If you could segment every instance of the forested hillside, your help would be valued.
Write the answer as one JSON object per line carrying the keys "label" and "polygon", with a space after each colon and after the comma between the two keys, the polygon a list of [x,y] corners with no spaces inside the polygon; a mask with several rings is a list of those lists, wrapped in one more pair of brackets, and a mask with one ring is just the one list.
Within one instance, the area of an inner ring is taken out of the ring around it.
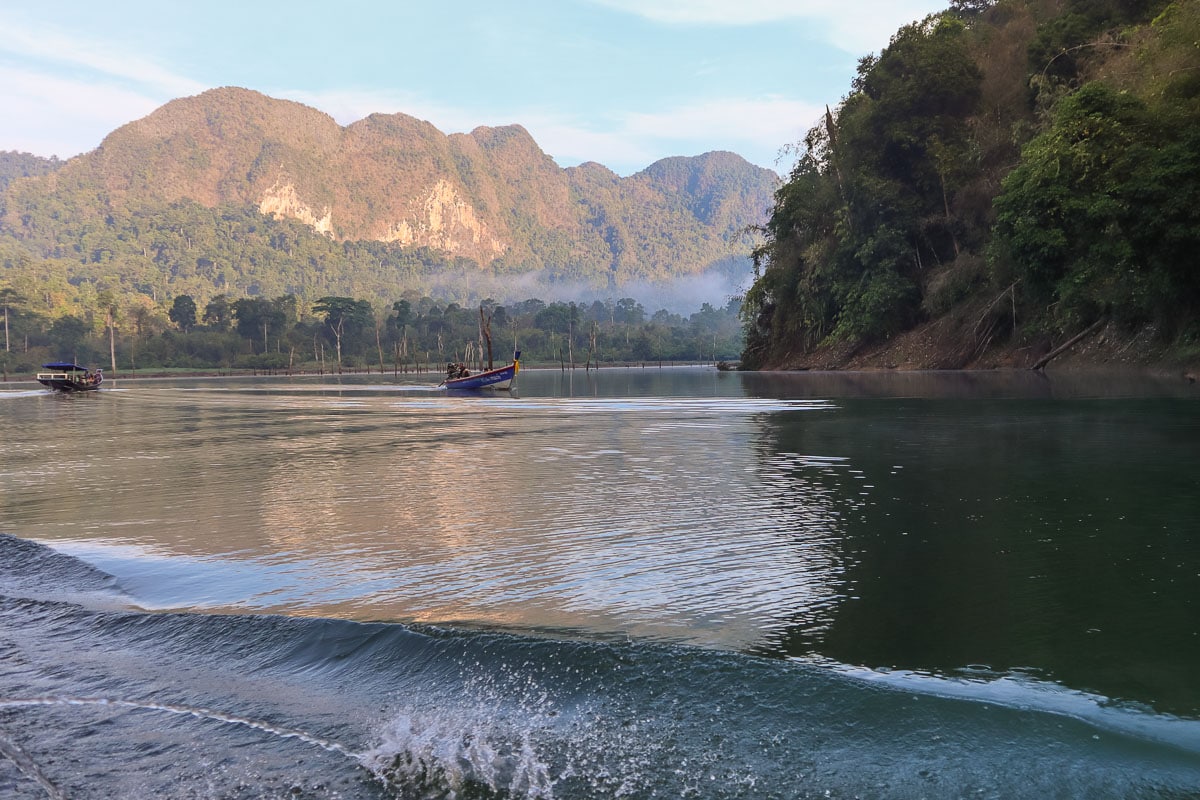
{"label": "forested hillside", "polygon": [[243,89],[225,88],[174,101],[107,136],[98,149],[63,163],[7,153],[0,163],[0,179],[8,182],[0,201],[0,281],[30,300],[29,310],[51,317],[87,312],[99,292],[109,292],[129,307],[150,302],[163,311],[175,296],[272,297],[292,293],[306,305],[325,295],[356,296],[384,308],[407,289],[473,305],[482,299],[519,300],[531,297],[620,297],[639,283],[660,283],[717,272],[734,285],[751,274],[745,230],[765,221],[779,177],[729,152],[666,160],[625,179],[595,163],[562,170],[518,124],[446,136],[430,124],[402,114],[375,114],[344,128],[316,109]]}
{"label": "forested hillside", "polygon": [[[665,159],[626,179],[595,163],[561,170],[520,125],[446,136],[429,124],[401,114],[372,116],[344,128],[316,109],[230,87],[175,101],[109,135],[95,151],[65,162],[17,153],[0,153],[0,374],[29,373],[47,359],[74,358],[123,370],[139,367],[284,369],[395,367],[482,355],[481,310],[494,317],[498,349],[521,346],[531,360],[617,361],[736,358],[742,346],[737,304],[729,294],[751,274],[747,229],[765,221],[779,177],[729,152]],[[663,309],[663,295],[690,281],[711,291]],[[660,289],[648,312],[637,295]]]}
{"label": "forested hillside", "polygon": [[[17,178],[49,174],[59,168],[64,163],[56,158],[43,158],[24,153],[8,151],[0,151],[0,198],[10,182]],[[3,206],[0,204],[0,215],[3,215]]]}
{"label": "forested hillside", "polygon": [[865,365],[925,367],[1036,365],[1081,333],[1094,335],[1133,362],[1148,349],[1192,360],[1200,350],[1200,18],[1197,0],[954,0],[949,10],[899,30],[882,53],[862,59],[850,94],[807,134],[804,154],[778,192],[763,244],[755,253],[758,276],[746,299],[746,366],[758,368]]}

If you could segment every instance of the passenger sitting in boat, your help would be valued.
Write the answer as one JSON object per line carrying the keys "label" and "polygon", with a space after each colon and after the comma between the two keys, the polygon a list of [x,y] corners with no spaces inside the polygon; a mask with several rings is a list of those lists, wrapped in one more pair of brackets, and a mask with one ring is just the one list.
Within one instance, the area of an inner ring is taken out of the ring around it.
{"label": "passenger sitting in boat", "polygon": [[459,362],[460,363],[447,363],[447,380],[451,380],[468,377],[470,376],[470,372],[463,363]]}

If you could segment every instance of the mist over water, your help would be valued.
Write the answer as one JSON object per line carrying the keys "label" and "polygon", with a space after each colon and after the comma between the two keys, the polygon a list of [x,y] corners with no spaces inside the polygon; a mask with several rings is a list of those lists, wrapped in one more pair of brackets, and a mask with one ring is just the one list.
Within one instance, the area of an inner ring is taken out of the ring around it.
{"label": "mist over water", "polygon": [[0,798],[73,797],[607,798],[612,797],[1185,797],[1200,794],[1200,548],[1191,500],[1200,482],[1200,395],[1186,384],[1143,376],[918,374],[740,375],[700,369],[523,372],[514,395],[447,397],[429,376],[121,382],[89,397],[65,398],[17,387],[0,396]]}
{"label": "mist over water", "polygon": [[465,300],[471,304],[490,298],[504,306],[536,297],[548,303],[554,302],[590,304],[594,302],[610,303],[619,299],[631,298],[641,304],[649,317],[661,310],[687,317],[699,311],[706,304],[723,309],[733,298],[742,296],[752,282],[752,267],[749,257],[732,256],[716,266],[699,273],[680,276],[668,281],[627,281],[619,287],[599,288],[586,283],[568,281],[544,271],[502,276],[502,280],[473,274],[469,280],[461,277],[448,278],[443,286],[434,279],[429,292],[434,296],[462,300],[463,286],[469,286],[469,297]]}

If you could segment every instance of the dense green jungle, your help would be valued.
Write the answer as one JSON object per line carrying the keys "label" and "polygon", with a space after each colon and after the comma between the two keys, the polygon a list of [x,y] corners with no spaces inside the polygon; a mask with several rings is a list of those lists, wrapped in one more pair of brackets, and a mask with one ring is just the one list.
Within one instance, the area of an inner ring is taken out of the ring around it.
{"label": "dense green jungle", "polygon": [[[490,340],[493,358],[504,360],[518,347],[528,362],[577,363],[737,359],[743,344],[735,294],[751,274],[748,246],[736,244],[751,219],[764,220],[778,176],[728,152],[664,159],[625,179],[594,163],[560,170],[520,126],[448,135],[405,115],[375,115],[345,128],[315,109],[233,87],[170,102],[146,118],[114,130],[96,150],[65,161],[0,152],[0,370],[6,375],[33,372],[39,363],[66,358],[111,369],[395,369],[448,361],[485,362]],[[324,203],[326,227],[305,203]],[[395,241],[397,229],[415,231],[407,241]]]}
{"label": "dense green jungle", "polygon": [[737,360],[742,343],[738,298],[719,308],[706,303],[688,317],[662,309],[651,314],[634,298],[584,303],[531,299],[503,306],[490,299],[472,308],[410,292],[381,314],[367,300],[336,296],[324,297],[305,308],[296,296],[233,299],[219,294],[200,308],[190,295],[176,296],[163,319],[149,303],[126,309],[110,294],[98,296],[95,314],[65,315],[51,321],[24,312],[21,297],[10,289],[0,289],[0,308],[4,313],[4,350],[0,352],[0,368],[5,379],[27,377],[44,361],[63,359],[124,372],[239,370],[268,371],[437,371],[449,362],[463,362],[473,367],[506,363],[519,348],[524,362],[593,368],[604,365],[653,361],[689,362]]}
{"label": "dense green jungle", "polygon": [[[251,203],[147,200],[118,192],[102,164],[124,163],[124,181],[171,187],[136,172],[138,160],[163,157],[114,134],[100,156],[72,172],[63,161],[0,153],[0,294],[4,374],[26,372],[43,357],[71,357],[132,367],[267,368],[335,360],[349,367],[465,358],[486,348],[482,329],[490,323],[497,351],[519,346],[535,361],[735,360],[749,369],[1041,367],[1051,360],[1173,366],[1200,361],[1200,0],[953,0],[947,10],[900,29],[884,50],[861,58],[851,89],[795,147],[795,165],[775,193],[767,221],[737,247],[700,244],[719,235],[724,242],[751,207],[727,204],[764,180],[735,157],[669,160],[632,179],[618,179],[595,164],[558,172],[521,130],[486,130],[479,139],[541,181],[524,200],[567,182],[588,233],[581,238],[537,220],[527,205],[492,210],[519,247],[490,267],[435,247],[321,235],[299,219],[263,214]],[[672,258],[736,277],[740,257],[752,257],[755,278],[743,298],[717,294],[694,314],[647,313],[627,280],[678,277],[651,255],[673,240]],[[191,185],[234,196],[258,176],[259,156],[237,180],[213,173],[212,156],[197,145],[156,139]],[[220,90],[206,99],[210,128],[260,115],[309,113],[245,91]],[[576,301],[513,300],[532,263],[552,296],[576,295]],[[482,186],[477,168],[460,159],[458,171]],[[541,208],[544,219],[564,218],[566,205]],[[671,234],[671,220],[685,220],[689,234]],[[24,178],[19,196],[6,189]]]}
{"label": "dense green jungle", "polygon": [[1200,18],[1200,2],[1181,0],[955,0],[947,11],[901,29],[881,53],[862,58],[849,95],[807,134],[798,161],[780,190],[755,260],[757,277],[745,300],[745,365],[751,368],[853,367],[858,366],[945,368],[1043,365],[1067,346],[1095,362],[1194,364],[1200,355]]}

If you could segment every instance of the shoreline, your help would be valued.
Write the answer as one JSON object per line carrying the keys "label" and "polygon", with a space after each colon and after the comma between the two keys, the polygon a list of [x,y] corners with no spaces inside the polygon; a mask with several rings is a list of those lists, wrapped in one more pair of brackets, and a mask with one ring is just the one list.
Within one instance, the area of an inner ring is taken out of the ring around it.
{"label": "shoreline", "polygon": [[815,370],[856,371],[977,371],[999,370],[1070,372],[1106,370],[1176,376],[1193,383],[1200,376],[1200,349],[1183,348],[1160,340],[1156,327],[1146,326],[1133,331],[1126,330],[1112,322],[1098,323],[1070,335],[1042,335],[1014,343],[996,344],[989,339],[979,340],[963,319],[942,318],[896,335],[882,342],[867,344],[830,343],[802,355],[786,354],[764,368],[773,371],[808,371]]}
{"label": "shoreline", "polygon": [[[1130,378],[1140,376],[1157,380],[1175,380],[1187,384],[1196,384],[1200,379],[1200,367],[1167,363],[1118,363],[1069,360],[1040,369],[1002,364],[991,366],[944,367],[913,365],[898,366],[865,361],[839,367],[827,363],[747,370],[720,367],[710,362],[652,362],[609,364],[587,368],[581,366],[561,368],[556,365],[521,366],[523,371],[601,372],[615,370],[645,370],[706,368],[721,372],[734,372],[746,375],[777,376],[810,374],[815,375],[875,376],[892,375],[964,375],[1040,374],[1083,377],[1108,375]],[[329,378],[367,376],[381,376],[389,378],[427,376],[433,385],[440,372],[431,371],[385,372],[381,374],[378,370],[345,370],[338,372],[300,370],[277,372],[246,370],[192,370],[173,372],[157,370],[134,374],[105,374],[106,383],[164,380],[205,380],[263,378]],[[0,387],[24,388],[41,386],[34,377],[9,378],[0,380]]]}
{"label": "shoreline", "polygon": [[[105,382],[139,380],[226,378],[263,378],[342,376],[427,376],[432,379],[444,376],[444,370],[419,369],[381,370],[376,368],[362,369],[344,369],[340,371],[313,369],[273,370],[251,369],[171,369],[147,368],[130,373],[121,371],[104,373]],[[717,363],[710,361],[671,361],[667,360],[647,361],[636,362],[611,362],[600,364],[566,366],[553,363],[521,364],[521,370],[593,372],[616,369],[666,369],[700,367],[717,369]],[[0,386],[19,384],[38,384],[35,376],[19,377],[9,375],[0,377]]]}

